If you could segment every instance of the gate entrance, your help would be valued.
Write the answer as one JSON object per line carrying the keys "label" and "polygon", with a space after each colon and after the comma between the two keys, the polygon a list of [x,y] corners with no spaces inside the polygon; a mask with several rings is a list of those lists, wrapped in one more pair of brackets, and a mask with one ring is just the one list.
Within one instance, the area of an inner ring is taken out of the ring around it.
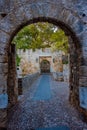
{"label": "gate entrance", "polygon": [[40,65],[41,74],[42,73],[50,73],[50,62],[46,60],[43,60]]}

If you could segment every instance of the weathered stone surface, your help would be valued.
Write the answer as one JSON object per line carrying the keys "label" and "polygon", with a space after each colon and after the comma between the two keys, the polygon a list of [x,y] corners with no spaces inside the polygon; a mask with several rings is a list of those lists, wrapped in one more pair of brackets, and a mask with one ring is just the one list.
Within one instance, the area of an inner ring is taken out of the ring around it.
{"label": "weathered stone surface", "polygon": [[1,75],[0,73],[0,94],[4,93],[2,92],[7,92],[7,75],[2,75],[4,74]]}
{"label": "weathered stone surface", "polygon": [[[1,85],[0,88],[0,94],[2,94],[4,90],[7,94],[7,81],[3,80],[2,81],[0,84]],[[3,84],[3,82],[4,82],[4,83]]]}
{"label": "weathered stone surface", "polygon": [[78,62],[79,64],[77,52],[74,44],[73,43],[72,39],[70,38],[72,37],[69,37],[70,51],[71,52],[69,57],[70,61],[70,75],[69,80],[70,94],[69,96],[71,104],[75,104],[74,105],[78,106],[79,97],[78,94],[78,86],[79,88],[78,83],[79,76],[78,69]]}
{"label": "weathered stone surface", "polygon": [[69,23],[71,25],[76,21],[76,17],[71,14],[73,13],[69,13],[69,14],[66,20],[68,24]]}
{"label": "weathered stone surface", "polygon": [[[38,89],[38,88],[44,75],[41,75],[33,84],[26,93],[22,96],[20,96],[20,101],[12,110],[14,113],[15,114],[9,113],[10,115],[8,126],[8,130],[24,130],[34,128],[32,129],[41,128],[46,128],[54,126],[55,127],[61,125],[67,125],[70,129],[71,130],[82,130],[86,128],[87,130],[87,124],[80,119],[78,115],[77,110],[69,104],[68,98],[69,90],[68,84],[64,82],[60,82],[54,81],[52,77],[49,74],[49,80],[46,79],[46,82],[48,82],[45,87],[47,87],[50,82],[50,91],[48,89],[49,93],[40,92],[43,90],[40,88]],[[45,99],[47,94],[48,96],[50,92],[50,94],[52,95],[50,99],[51,100],[41,100],[40,96],[38,101],[37,99],[36,101],[35,96],[35,92],[36,94],[39,89],[39,93],[41,93],[41,94],[41,98],[44,93]],[[44,80],[43,82],[45,82]],[[54,130],[53,128],[52,130]]]}
{"label": "weathered stone surface", "polygon": [[7,63],[8,62],[8,58],[7,55],[0,55],[0,63]]}
{"label": "weathered stone surface", "polygon": [[53,72],[53,78],[58,81],[64,81],[63,72]]}
{"label": "weathered stone surface", "polygon": [[87,77],[83,77],[79,79],[79,86],[83,86],[81,87],[87,86]]}
{"label": "weathered stone surface", "polygon": [[[2,22],[0,24],[0,29],[3,30],[9,34],[13,33],[15,31],[15,27],[19,28],[18,27],[19,24],[19,27],[21,23],[24,23],[25,19],[25,17],[22,17],[24,16],[23,13],[24,15],[23,7],[20,7],[22,8],[18,8],[20,9],[16,11],[16,9],[14,13],[13,11],[13,14],[9,14],[7,18],[5,16],[4,20],[5,18],[5,22],[4,23],[2,19]],[[17,20],[17,21],[16,22],[16,20]],[[22,16],[21,16],[21,15],[22,15]]]}
{"label": "weathered stone surface", "polygon": [[1,127],[4,128],[7,126],[7,110],[5,109],[0,109],[0,129]]}
{"label": "weathered stone surface", "polygon": [[8,72],[8,64],[6,63],[0,63],[0,74],[4,74]]}
{"label": "weathered stone surface", "polygon": [[0,0],[0,12],[7,12],[5,13],[9,12],[10,6],[10,0]]}
{"label": "weathered stone surface", "polygon": [[[81,79],[79,83],[79,75],[84,78],[84,76],[87,76],[86,72],[87,70],[87,64],[86,60],[87,52],[87,36],[86,29],[85,29],[87,25],[87,1],[85,0],[84,1],[82,0],[78,2],[78,0],[72,1],[74,0],[61,0],[63,1],[57,0],[18,0],[20,1],[14,0],[16,1],[11,0],[10,3],[7,1],[6,2],[1,0],[0,3],[1,9],[0,7],[1,11],[3,6],[3,10],[4,14],[6,11],[6,7],[9,7],[9,3],[10,5],[10,9],[7,10],[7,15],[3,17],[1,15],[0,22],[0,52],[1,56],[0,61],[0,76],[1,74],[5,75],[6,73],[11,74],[11,77],[9,79],[10,82],[14,87],[13,82],[15,83],[16,80],[17,79],[12,77],[12,72],[8,73],[8,65],[6,60],[8,57],[8,55],[6,59],[4,57],[5,56],[8,54],[9,50],[10,41],[19,30],[20,29],[26,25],[26,24],[31,23],[47,21],[59,26],[65,31],[68,36],[70,35],[73,38],[69,40],[70,54],[70,93],[71,97],[70,98],[74,105],[79,106],[79,97],[78,87],[81,85],[85,86],[86,84],[85,85]],[[84,64],[82,62],[80,58],[79,57],[83,58],[85,62]],[[13,87],[13,92],[15,95],[16,91],[15,88]],[[85,67],[79,67],[83,64],[84,66],[85,63]],[[13,64],[15,65],[15,63],[13,60]],[[1,82],[4,81],[1,79],[0,83]],[[85,112],[85,115],[87,115],[87,112]],[[6,81],[3,83],[6,84]],[[9,88],[8,91],[10,91]],[[14,99],[15,98],[11,99],[14,100]],[[82,36],[80,35],[83,34]],[[3,123],[4,125],[4,120]],[[80,68],[80,72],[79,70]]]}
{"label": "weathered stone surface", "polygon": [[17,78],[16,65],[16,48],[15,44],[11,44],[9,50],[10,54],[8,58],[8,76],[7,83],[8,89],[7,87],[8,92],[7,90],[8,93],[9,101],[9,107],[10,107],[16,104],[18,95],[18,86],[17,82],[18,82]]}
{"label": "weathered stone surface", "polygon": [[[10,42],[9,41],[10,36],[6,33],[0,30],[0,53],[1,55],[5,54],[6,55],[7,54],[8,44],[6,44]],[[3,57],[4,57],[4,56],[3,55]],[[2,57],[1,56],[1,58],[2,58]]]}
{"label": "weathered stone surface", "polygon": [[[22,94],[23,94],[27,91],[34,81],[38,78],[39,74],[40,73],[36,73],[34,74],[30,74],[26,76],[23,78],[22,79],[22,86],[18,86],[20,87],[22,88],[19,88],[20,92],[22,90]],[[20,89],[21,89],[21,90],[20,90]]]}
{"label": "weathered stone surface", "polygon": [[83,24],[77,19],[78,20],[74,21],[73,26],[74,31],[78,34],[82,32],[83,30]]}
{"label": "weathered stone surface", "polygon": [[6,33],[4,31],[0,30],[0,44],[6,44],[7,41],[9,41],[10,36]]}
{"label": "weathered stone surface", "polygon": [[0,94],[0,109],[4,109],[7,108],[8,104],[8,97],[7,93],[2,93],[4,94]]}
{"label": "weathered stone surface", "polygon": [[80,76],[87,76],[87,66],[80,66],[79,73]]}
{"label": "weathered stone surface", "polygon": [[84,31],[79,35],[79,38],[81,42],[81,46],[86,47],[87,47],[87,31],[86,31],[87,29],[86,25],[85,28],[86,30],[82,30]]}
{"label": "weathered stone surface", "polygon": [[80,106],[85,109],[87,109],[87,87],[80,87],[79,90],[79,94],[80,102]]}

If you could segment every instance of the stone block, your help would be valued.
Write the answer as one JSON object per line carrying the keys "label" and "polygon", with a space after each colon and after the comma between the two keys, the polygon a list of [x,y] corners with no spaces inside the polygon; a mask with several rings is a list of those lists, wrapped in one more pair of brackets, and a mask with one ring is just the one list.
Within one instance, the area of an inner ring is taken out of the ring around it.
{"label": "stone block", "polygon": [[4,43],[0,44],[0,55],[7,55],[8,53],[8,49],[7,45],[9,44],[2,44]]}
{"label": "stone block", "polygon": [[27,4],[25,5],[24,6],[24,10],[26,19],[27,19],[31,20],[33,17],[33,13],[31,9],[31,5],[29,4],[30,5]]}
{"label": "stone block", "polygon": [[0,75],[0,94],[4,93],[3,92],[3,91],[6,92],[7,92],[7,75],[1,74]]}
{"label": "stone block", "polygon": [[6,16],[0,23],[0,29],[8,33],[9,35],[11,31],[12,31],[15,19],[11,16],[10,18],[9,14],[7,18]]}
{"label": "stone block", "polygon": [[33,73],[35,74],[30,74],[22,78],[19,78],[18,81],[19,81],[18,84],[18,91],[19,95],[24,94],[29,88],[35,80],[36,79],[38,78],[39,74],[40,73]]}
{"label": "stone block", "polygon": [[4,74],[8,72],[8,63],[0,63],[0,74]]}
{"label": "stone block", "polygon": [[82,56],[81,54],[80,61],[80,65],[83,66],[87,66],[87,56],[86,55]]}
{"label": "stone block", "polygon": [[3,92],[3,91],[7,92],[7,81],[6,80],[2,80],[0,83],[0,94],[4,93]]}
{"label": "stone block", "polygon": [[[86,47],[87,47],[87,31],[82,30],[84,31],[78,35],[78,37],[81,42],[81,46]],[[86,27],[85,26],[85,28],[86,28]]]}
{"label": "stone block", "polygon": [[[26,22],[26,20],[24,12],[24,8],[23,7],[19,7],[21,8],[17,8],[19,9],[14,11],[13,9],[13,13],[9,14],[8,17],[5,17],[0,24],[0,29],[8,33],[8,34],[12,34],[12,32],[14,32],[17,27],[18,29],[18,25],[19,26],[25,22]],[[3,22],[3,20],[4,20],[4,21]]]}
{"label": "stone block", "polygon": [[87,86],[87,77],[83,77],[81,78],[80,76],[79,82],[79,86],[83,86],[83,87]]}
{"label": "stone block", "polygon": [[68,24],[73,25],[73,24],[76,20],[76,17],[71,14],[73,13],[69,13],[69,14],[66,20]]}
{"label": "stone block", "polygon": [[62,21],[65,22],[66,22],[66,21],[70,14],[70,10],[68,10],[65,8],[63,8],[62,12],[61,10]]}
{"label": "stone block", "polygon": [[79,75],[85,77],[83,76],[87,76],[87,66],[80,66],[79,71]]}
{"label": "stone block", "polygon": [[17,10],[16,9],[14,14],[16,21],[17,19],[16,23],[21,24],[22,22],[22,24],[26,22],[25,14],[23,5],[21,8],[20,6]]}
{"label": "stone block", "polygon": [[78,34],[82,32],[83,32],[83,27],[84,27],[82,23],[77,19],[78,20],[74,21],[73,25],[73,29],[76,34]]}
{"label": "stone block", "polygon": [[84,47],[82,47],[82,52],[83,56],[87,55],[87,47],[82,46]]}
{"label": "stone block", "polygon": [[0,30],[0,44],[6,44],[9,40],[10,36],[6,33],[4,31]]}
{"label": "stone block", "polygon": [[[10,36],[6,33],[0,30],[0,54],[3,55],[3,54],[6,55],[8,51],[8,45]],[[1,56],[1,58],[2,58],[2,57]]]}
{"label": "stone block", "polygon": [[0,109],[4,109],[7,108],[8,104],[8,95],[5,93],[1,94],[0,95]]}
{"label": "stone block", "polygon": [[15,10],[23,5],[24,2],[25,4],[25,0],[14,0],[16,1],[11,0],[10,3],[10,11],[11,11]]}
{"label": "stone block", "polygon": [[0,128],[5,128],[7,125],[7,109],[0,109]]}
{"label": "stone block", "polygon": [[85,109],[87,109],[87,87],[79,87],[79,94],[80,106]]}
{"label": "stone block", "polygon": [[7,63],[8,62],[8,58],[7,55],[0,55],[0,63]]}
{"label": "stone block", "polygon": [[4,1],[6,0],[0,0],[0,12],[7,12],[5,13],[9,12],[10,5],[10,1],[8,0]]}

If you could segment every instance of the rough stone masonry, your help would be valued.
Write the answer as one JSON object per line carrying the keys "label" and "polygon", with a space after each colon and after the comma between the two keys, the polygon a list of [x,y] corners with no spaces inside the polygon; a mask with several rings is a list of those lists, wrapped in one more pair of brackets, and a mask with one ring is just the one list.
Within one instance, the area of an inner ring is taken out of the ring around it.
{"label": "rough stone masonry", "polygon": [[[84,93],[83,89],[86,90],[87,88],[87,1],[85,0],[55,0],[14,0],[16,1],[10,0],[0,0],[0,101],[5,100],[5,102],[8,102],[7,107],[0,108],[0,127],[6,127],[7,119],[7,110],[9,110],[17,101],[17,80],[16,76],[15,55],[16,51],[13,51],[11,43],[13,38],[18,32],[21,29],[25,26],[36,22],[46,22],[52,23],[64,30],[65,34],[67,35],[69,39],[70,57],[70,94],[69,99],[72,104],[77,108],[82,116],[87,120],[87,107],[86,97]],[[5,94],[9,98],[3,98]],[[84,104],[81,106],[82,102]]]}

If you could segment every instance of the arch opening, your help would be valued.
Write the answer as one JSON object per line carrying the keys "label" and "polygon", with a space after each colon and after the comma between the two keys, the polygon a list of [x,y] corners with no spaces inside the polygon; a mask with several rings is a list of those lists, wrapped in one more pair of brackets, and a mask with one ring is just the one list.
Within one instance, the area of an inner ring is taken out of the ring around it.
{"label": "arch opening", "polygon": [[40,65],[41,73],[50,73],[50,62],[47,60],[45,59],[41,61]]}
{"label": "arch opening", "polygon": [[[69,99],[72,104],[76,105],[76,100],[75,102],[76,96],[78,99],[78,93],[76,93],[74,92],[75,86],[77,90],[78,83],[78,79],[76,79],[76,77],[78,78],[78,62],[77,58],[78,60],[78,55],[76,55],[77,53],[77,49],[74,42],[72,38],[73,36],[72,37],[71,32],[68,36],[69,47],[69,51],[70,57],[69,55],[70,69],[70,80],[71,80],[69,84],[69,90],[70,88],[69,93],[70,91]],[[17,65],[14,64],[15,57],[12,58],[14,58],[13,61],[10,61],[12,60],[10,59],[9,58],[9,62],[10,63],[12,64],[12,62],[13,62],[13,64],[14,76],[13,75],[13,74],[11,75],[12,69],[8,68],[10,69],[8,71],[11,73],[8,73],[8,84],[9,87],[10,85],[12,81],[14,83],[14,87],[15,89],[15,85],[17,81],[13,78],[10,77],[12,76],[15,77],[16,77],[16,72],[14,71],[16,71],[14,67]],[[47,59],[46,61],[46,57],[45,59],[44,57],[40,64],[41,66],[40,65],[41,69],[41,73],[49,73],[50,71],[50,63]],[[9,101],[11,101],[8,103],[15,105],[15,104],[17,100],[17,94],[18,93],[13,93],[12,98],[11,96],[12,92],[10,92],[12,91],[15,92],[13,91],[15,90],[11,90],[11,91],[10,90],[10,88],[8,87]],[[14,53],[12,56],[15,56],[15,51],[14,52],[12,48],[11,50],[11,53]],[[12,44],[10,44],[13,49],[15,47],[12,47]],[[16,98],[15,102],[13,102],[14,100],[12,99],[15,99]],[[78,100],[77,104],[79,102],[79,98]],[[10,66],[10,64],[9,65],[9,68]]]}
{"label": "arch opening", "polygon": [[[79,65],[80,59],[79,61],[80,51],[80,43],[78,39],[72,29],[63,22],[55,20],[55,19],[43,17],[38,17],[40,18],[35,18],[22,24],[16,28],[14,32],[12,34],[10,38],[10,42],[9,45],[11,45],[11,43],[16,34],[24,27],[28,25],[33,24],[39,22],[47,22],[55,25],[60,27],[65,33],[68,38],[69,44],[69,51],[70,57],[69,55],[70,69],[70,77],[69,81],[70,91],[70,95],[69,99],[71,103],[77,106],[78,106],[79,102],[79,86],[78,88],[79,84]],[[8,79],[8,84],[10,84],[10,82]],[[76,93],[75,91],[76,88]],[[8,88],[9,90],[9,87]]]}
{"label": "arch opening", "polygon": [[[39,0],[37,0],[34,6],[33,6],[32,2],[25,4],[26,2],[23,3],[17,6],[16,13],[14,13],[14,8],[11,13],[10,13],[4,18],[2,20],[0,24],[1,26],[0,27],[2,31],[1,30],[1,34],[5,34],[4,38],[6,39],[2,42],[2,38],[1,40],[2,44],[3,42],[6,44],[3,44],[3,48],[1,51],[1,57],[5,57],[2,59],[1,60],[1,65],[4,65],[4,66],[6,68],[8,65],[8,70],[3,72],[3,73],[1,77],[2,79],[4,74],[6,76],[5,80],[4,85],[5,87],[3,89],[5,89],[5,93],[7,93],[9,97],[9,102],[10,106],[14,106],[17,101],[18,92],[17,89],[16,68],[15,58],[15,47],[13,47],[11,43],[14,37],[23,27],[34,23],[41,22],[46,22],[51,23],[55,25],[60,27],[65,33],[68,37],[69,41],[70,55],[70,81],[69,79],[70,96],[69,98],[70,102],[78,108],[80,107],[79,90],[79,85],[80,87],[83,83],[81,82],[82,84],[79,84],[79,78],[80,80],[79,71],[81,64],[81,60],[79,59],[83,57],[82,47],[78,37],[78,34],[82,31],[83,27],[80,28],[79,20],[77,17],[73,16],[72,12],[70,12],[65,9],[63,13],[60,9],[59,12],[55,2],[55,6],[51,6],[50,2],[49,2],[46,4],[50,6],[46,6],[45,10],[43,12],[43,3],[41,0],[42,4],[39,6],[40,8],[37,8],[36,5],[39,5],[37,1]],[[34,8],[34,12],[30,11]],[[72,19],[71,20],[71,15],[74,18]],[[13,58],[9,56],[12,54]],[[61,18],[60,16],[60,12],[62,12],[61,14]],[[74,27],[73,24],[76,24]],[[82,70],[80,70],[81,72],[82,75]],[[4,64],[6,61],[6,64],[5,65]],[[76,25],[77,29],[75,27]],[[6,86],[7,86],[7,88],[5,88]],[[54,8],[50,8],[51,7],[52,7]],[[18,15],[17,13],[18,10]],[[3,85],[2,83],[1,86]],[[23,9],[22,7],[23,5]],[[52,11],[50,10],[52,9]],[[46,12],[47,10],[47,14]],[[20,13],[21,11],[21,15]],[[66,19],[65,17],[66,15]],[[8,23],[8,27],[7,25]],[[40,10],[41,9],[41,12]],[[2,51],[3,50],[5,51]],[[9,107],[8,108],[9,110]]]}

